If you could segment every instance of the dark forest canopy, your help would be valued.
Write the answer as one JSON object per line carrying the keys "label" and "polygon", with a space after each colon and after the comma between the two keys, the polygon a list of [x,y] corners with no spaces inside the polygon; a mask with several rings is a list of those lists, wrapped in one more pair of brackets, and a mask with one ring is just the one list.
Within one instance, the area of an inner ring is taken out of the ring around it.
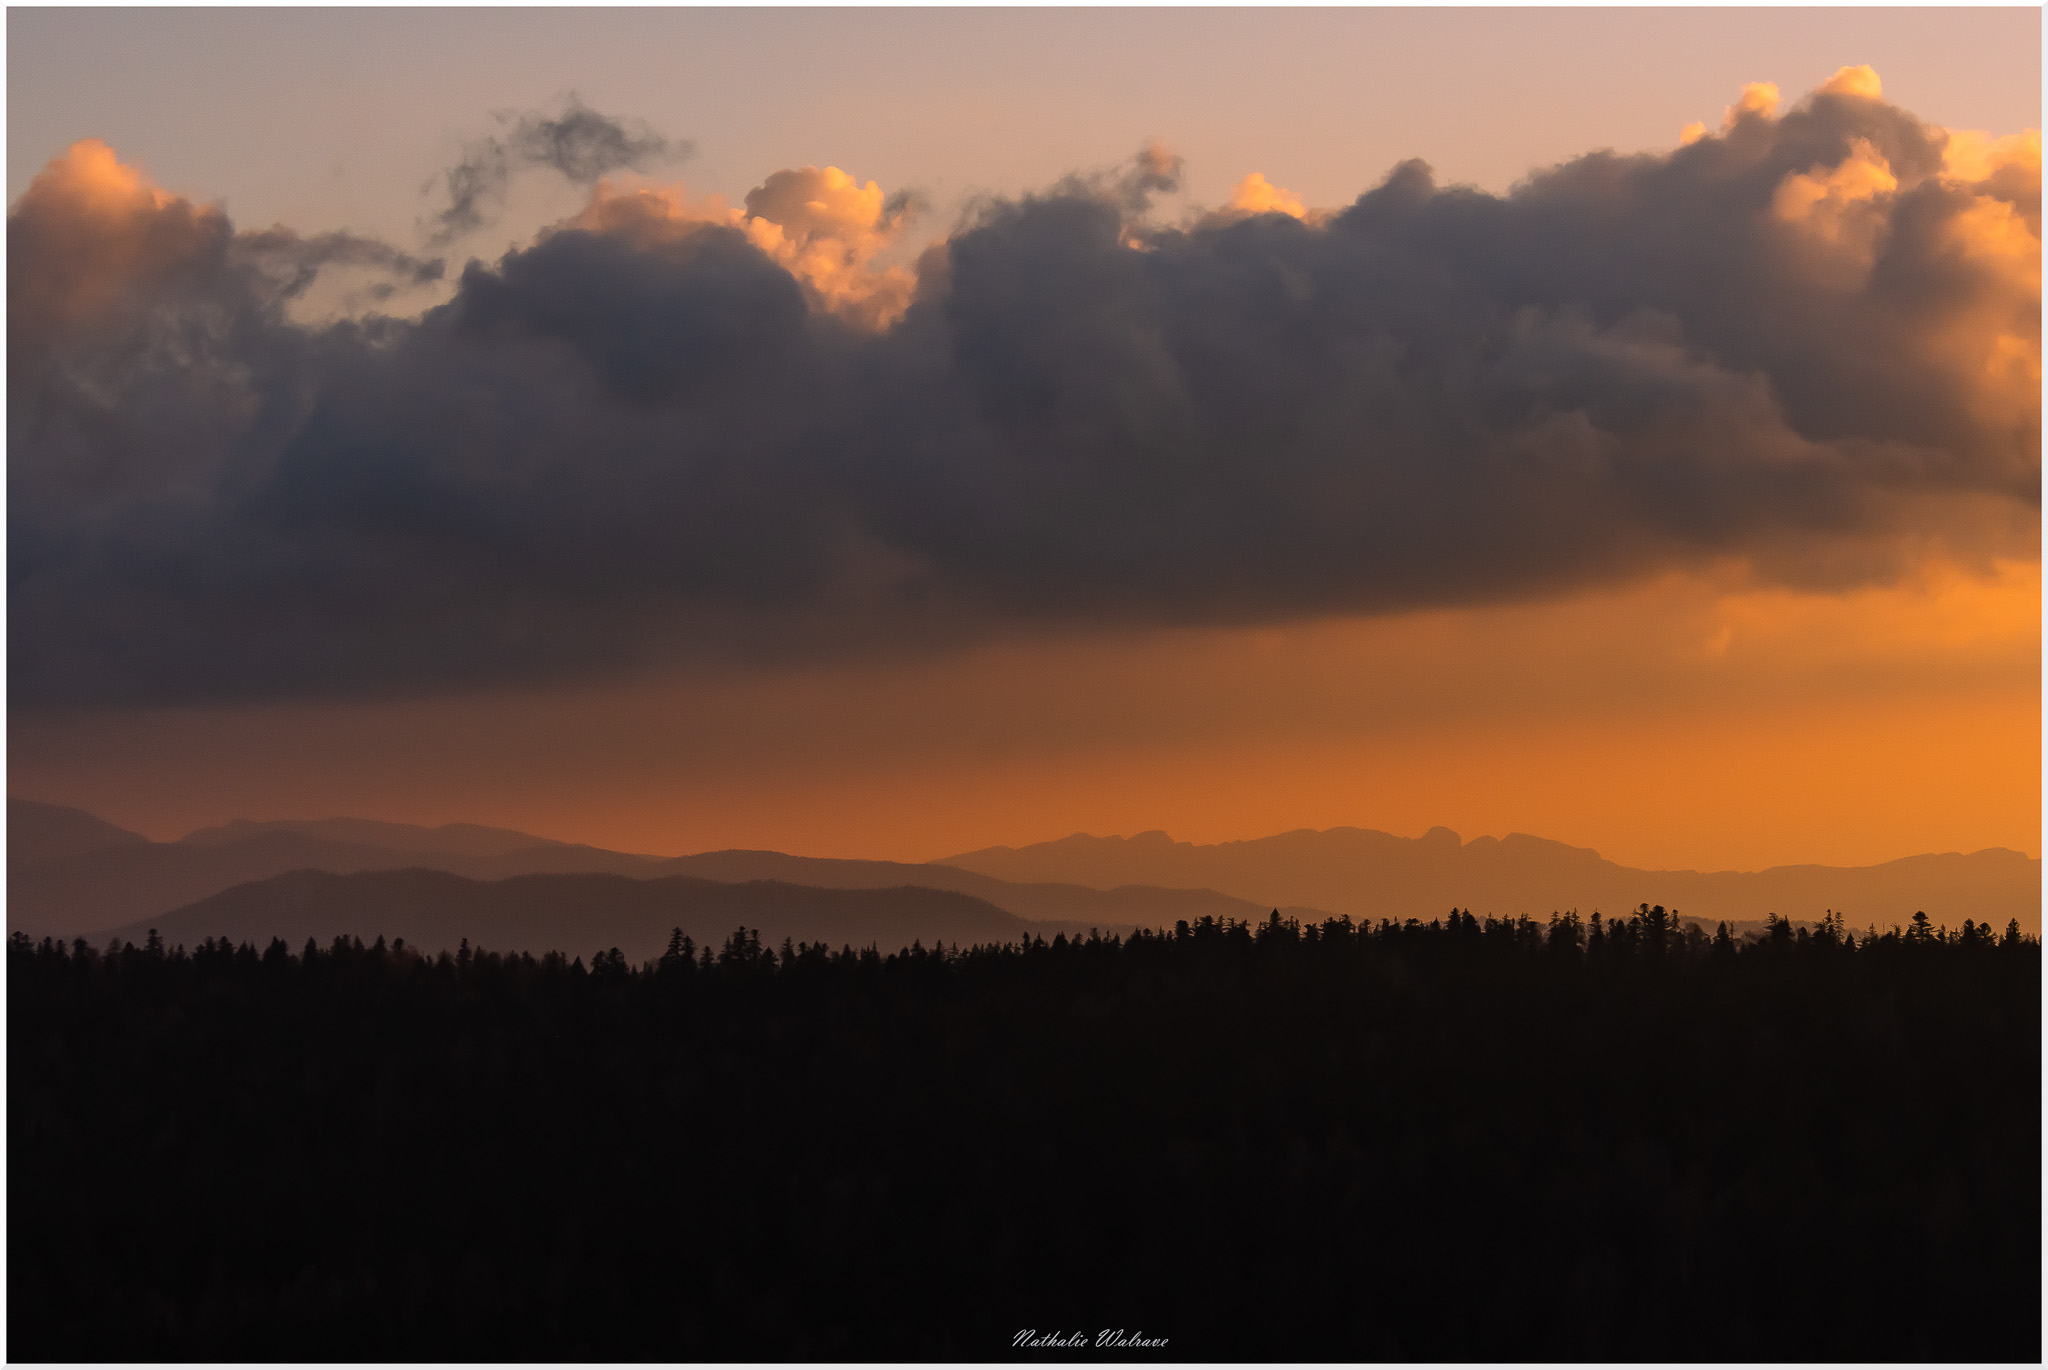
{"label": "dark forest canopy", "polygon": [[1660,908],[1614,921],[1447,918],[1402,924],[1197,922],[1163,933],[902,953],[761,943],[743,930],[714,952],[678,937],[661,959],[441,953],[349,939],[302,947],[9,944],[10,1352],[21,1358],[1072,1358],[1074,1351],[1011,1349],[1023,1329],[1164,1338],[1165,1359],[2040,1359],[2040,943],[2012,929],[1907,927],[1871,937],[1777,923],[1758,941],[1679,930]]}

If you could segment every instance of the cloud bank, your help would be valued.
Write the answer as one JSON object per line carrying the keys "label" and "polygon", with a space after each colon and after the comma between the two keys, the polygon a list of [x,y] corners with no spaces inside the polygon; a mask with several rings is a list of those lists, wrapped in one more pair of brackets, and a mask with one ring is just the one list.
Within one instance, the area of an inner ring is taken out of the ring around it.
{"label": "cloud bank", "polygon": [[[1668,154],[1591,154],[1532,174],[1505,197],[1437,183],[1424,163],[1404,162],[1349,206],[1315,211],[1255,174],[1222,210],[1155,223],[1153,198],[1178,186],[1178,158],[1151,146],[1131,166],[980,206],[912,267],[880,265],[913,205],[831,167],[777,171],[737,207],[599,179],[583,212],[495,262],[469,262],[446,303],[417,318],[295,324],[285,306],[328,263],[419,281],[439,266],[361,239],[238,232],[221,213],[151,187],[100,143],[82,143],[46,168],[9,214],[10,662],[15,705],[416,694],[724,656],[789,659],[901,649],[1053,627],[1261,622],[1557,595],[1679,567],[1740,565],[1765,584],[1879,584],[1923,556],[2039,556],[2039,138],[1949,134],[1888,103],[1868,68],[1849,69],[1787,110],[1761,85]],[[560,141],[521,120],[500,149],[600,179],[637,158],[633,143]]]}

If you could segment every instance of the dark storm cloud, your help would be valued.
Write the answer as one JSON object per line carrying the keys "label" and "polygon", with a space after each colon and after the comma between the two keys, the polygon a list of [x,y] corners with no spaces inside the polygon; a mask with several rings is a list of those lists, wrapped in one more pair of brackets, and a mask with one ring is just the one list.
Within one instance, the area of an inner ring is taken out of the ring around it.
{"label": "dark storm cloud", "polygon": [[[1738,557],[1773,577],[1825,584],[1884,578],[1933,538],[1970,554],[2035,553],[2039,486],[2038,367],[2038,171],[1943,175],[1943,136],[1876,98],[1826,91],[1777,120],[1755,110],[1668,156],[1593,155],[1533,176],[1506,198],[1441,186],[1412,162],[1327,219],[1218,213],[1174,229],[1147,228],[1141,209],[1178,174],[1166,153],[1020,201],[988,203],[923,262],[910,308],[885,331],[859,327],[776,257],[758,221],[695,219],[657,196],[621,199],[462,277],[451,301],[420,318],[295,327],[282,312],[292,273],[253,271],[254,241],[178,201],[127,201],[119,232],[52,167],[10,217],[10,281],[70,249],[46,228],[79,217],[118,271],[80,276],[77,291],[10,292],[11,351],[26,361],[10,397],[10,662],[16,703],[410,693],[463,684],[551,678],[724,653],[797,658],[966,639],[1031,624],[1239,623],[1529,597]],[[806,252],[838,241],[814,223]]]}
{"label": "dark storm cloud", "polygon": [[590,186],[603,176],[621,170],[642,170],[660,161],[686,159],[694,149],[688,141],[668,139],[643,124],[630,125],[592,110],[571,94],[559,117],[532,112],[496,116],[505,129],[502,136],[490,136],[465,144],[462,160],[441,174],[449,204],[435,215],[429,241],[441,247],[483,226],[494,209],[502,203],[514,173],[528,167],[552,169],[575,185]]}

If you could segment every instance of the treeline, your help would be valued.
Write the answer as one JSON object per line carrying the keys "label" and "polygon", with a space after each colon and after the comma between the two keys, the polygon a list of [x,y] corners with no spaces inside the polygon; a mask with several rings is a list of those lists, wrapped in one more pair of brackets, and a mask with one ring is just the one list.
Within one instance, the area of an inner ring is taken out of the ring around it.
{"label": "treeline", "polygon": [[13,1359],[974,1359],[1078,1355],[1045,1335],[1124,1333],[1117,1355],[1191,1359],[2040,1359],[2040,943],[2009,927],[1846,929],[1836,917],[1742,941],[1647,906],[1624,918],[1478,919],[1463,911],[1426,923],[1184,922],[1168,933],[897,953],[762,943],[744,930],[714,950],[677,935],[659,961],[416,950],[398,943],[114,948],[9,941],[9,1330]]}

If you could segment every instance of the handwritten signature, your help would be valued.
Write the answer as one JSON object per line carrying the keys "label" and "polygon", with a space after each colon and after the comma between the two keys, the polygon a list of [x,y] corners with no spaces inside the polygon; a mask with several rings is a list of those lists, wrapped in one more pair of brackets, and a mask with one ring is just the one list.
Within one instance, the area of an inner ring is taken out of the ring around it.
{"label": "handwritten signature", "polygon": [[1091,1341],[1085,1332],[1040,1332],[1035,1329],[1019,1330],[1013,1340],[1013,1349],[1148,1349],[1166,1347],[1169,1339],[1165,1337],[1146,1338],[1142,1332],[1126,1332],[1122,1329],[1098,1331]]}

